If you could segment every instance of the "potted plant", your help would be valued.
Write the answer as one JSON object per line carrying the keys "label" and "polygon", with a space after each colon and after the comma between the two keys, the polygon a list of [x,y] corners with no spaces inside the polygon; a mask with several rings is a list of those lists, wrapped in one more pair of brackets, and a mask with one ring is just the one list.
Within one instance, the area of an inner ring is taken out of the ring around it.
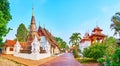
{"label": "potted plant", "polygon": [[106,61],[102,58],[99,58],[98,60],[97,58],[98,64],[99,62],[98,66],[104,66],[104,63],[102,62]]}

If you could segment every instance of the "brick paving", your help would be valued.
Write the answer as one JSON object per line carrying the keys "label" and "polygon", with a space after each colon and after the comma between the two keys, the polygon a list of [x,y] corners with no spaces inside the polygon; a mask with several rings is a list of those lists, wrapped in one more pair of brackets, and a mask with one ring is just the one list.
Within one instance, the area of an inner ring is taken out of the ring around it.
{"label": "brick paving", "polygon": [[64,54],[60,56],[59,56],[51,61],[48,62],[40,66],[82,66],[82,64],[81,64],[77,61],[76,61],[71,53],[66,53]]}
{"label": "brick paving", "polygon": [[91,64],[81,64],[76,60],[74,58],[72,54],[70,53],[66,53],[62,55],[57,57],[51,61],[48,62],[40,66],[98,66],[98,64],[97,63]]}

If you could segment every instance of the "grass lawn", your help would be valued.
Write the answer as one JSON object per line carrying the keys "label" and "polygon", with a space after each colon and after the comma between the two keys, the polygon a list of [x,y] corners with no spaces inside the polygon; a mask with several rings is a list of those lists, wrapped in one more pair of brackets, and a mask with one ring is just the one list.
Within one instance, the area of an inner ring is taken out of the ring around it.
{"label": "grass lawn", "polygon": [[94,63],[99,63],[97,61],[91,58],[84,58],[84,59],[80,57],[81,58],[75,58],[76,60],[83,64],[87,64]]}

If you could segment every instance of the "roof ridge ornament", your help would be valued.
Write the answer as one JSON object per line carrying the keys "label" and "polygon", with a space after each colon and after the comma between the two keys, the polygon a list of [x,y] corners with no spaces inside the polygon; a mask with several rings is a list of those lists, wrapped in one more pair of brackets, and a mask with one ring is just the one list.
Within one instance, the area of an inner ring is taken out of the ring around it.
{"label": "roof ridge ornament", "polygon": [[34,16],[34,6],[32,6],[32,16]]}

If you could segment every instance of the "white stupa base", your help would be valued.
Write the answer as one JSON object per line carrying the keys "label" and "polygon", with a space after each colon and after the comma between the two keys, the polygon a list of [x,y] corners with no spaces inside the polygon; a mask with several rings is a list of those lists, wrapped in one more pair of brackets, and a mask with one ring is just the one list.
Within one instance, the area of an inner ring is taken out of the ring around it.
{"label": "white stupa base", "polygon": [[49,53],[44,53],[40,54],[36,53],[38,54],[30,53],[32,54],[20,53],[14,53],[14,56],[26,59],[37,60],[38,60],[49,57],[52,55]]}

